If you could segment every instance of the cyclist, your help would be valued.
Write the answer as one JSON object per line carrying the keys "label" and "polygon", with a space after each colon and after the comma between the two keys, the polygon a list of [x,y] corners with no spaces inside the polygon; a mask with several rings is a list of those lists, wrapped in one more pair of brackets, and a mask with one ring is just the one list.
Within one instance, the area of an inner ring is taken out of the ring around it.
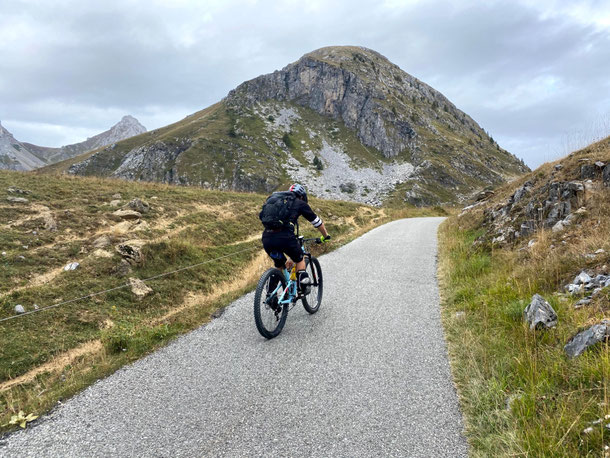
{"label": "cyclist", "polygon": [[265,227],[262,236],[262,241],[264,249],[273,260],[276,268],[287,268],[287,254],[296,265],[297,277],[297,283],[300,291],[305,295],[309,292],[310,279],[307,273],[303,253],[295,234],[295,227],[298,233],[298,219],[301,215],[323,234],[319,240],[325,242],[331,238],[328,233],[322,220],[313,211],[307,202],[307,192],[301,184],[296,183],[291,185],[288,192],[281,192],[273,193],[267,200],[259,216]]}

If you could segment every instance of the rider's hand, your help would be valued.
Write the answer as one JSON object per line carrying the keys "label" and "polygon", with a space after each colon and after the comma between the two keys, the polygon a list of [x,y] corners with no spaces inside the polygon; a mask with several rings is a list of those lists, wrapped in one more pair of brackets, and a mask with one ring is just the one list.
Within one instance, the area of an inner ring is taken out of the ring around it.
{"label": "rider's hand", "polygon": [[326,236],[320,236],[319,240],[318,238],[318,243],[324,243],[332,238],[330,237],[332,236],[328,235]]}

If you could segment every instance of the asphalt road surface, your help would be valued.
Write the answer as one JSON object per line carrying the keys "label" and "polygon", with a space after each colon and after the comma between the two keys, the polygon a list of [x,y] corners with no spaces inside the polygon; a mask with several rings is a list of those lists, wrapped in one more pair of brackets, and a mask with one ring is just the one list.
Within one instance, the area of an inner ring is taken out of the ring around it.
{"label": "asphalt road surface", "polygon": [[389,223],[320,259],[324,277],[324,298],[319,312],[311,317],[299,304],[291,310],[281,336],[267,342],[255,329],[252,311],[253,292],[234,302],[220,318],[181,338],[161,350],[96,383],[41,420],[35,426],[6,437],[0,446],[0,456],[86,456],[151,456],[155,457],[202,456],[367,456],[446,457],[467,456],[468,448],[462,433],[462,419],[451,378],[440,319],[435,259],[437,251],[436,234],[441,218],[416,218]]}

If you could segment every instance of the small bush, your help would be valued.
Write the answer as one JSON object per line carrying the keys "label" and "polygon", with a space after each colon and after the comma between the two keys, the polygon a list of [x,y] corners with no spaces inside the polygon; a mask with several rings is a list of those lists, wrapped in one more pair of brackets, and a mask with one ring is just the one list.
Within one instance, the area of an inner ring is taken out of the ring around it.
{"label": "small bush", "polygon": [[324,165],[322,161],[320,160],[318,156],[315,156],[313,160],[313,165],[314,165],[316,169],[320,171],[324,169]]}
{"label": "small bush", "polygon": [[294,147],[294,143],[289,133],[284,133],[282,139],[287,148],[293,149]]}

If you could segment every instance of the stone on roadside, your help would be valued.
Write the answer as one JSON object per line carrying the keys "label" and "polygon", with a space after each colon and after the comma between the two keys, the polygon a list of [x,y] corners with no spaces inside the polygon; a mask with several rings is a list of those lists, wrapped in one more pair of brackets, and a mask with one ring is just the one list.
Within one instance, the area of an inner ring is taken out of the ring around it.
{"label": "stone on roadside", "polygon": [[8,198],[7,196],[7,201],[14,203],[28,203],[28,199],[21,197],[17,197],[9,196]]}
{"label": "stone on roadside", "polygon": [[24,307],[20,304],[17,304],[14,309],[17,314],[21,314],[25,313],[25,311]]}
{"label": "stone on roadside", "polygon": [[131,277],[128,280],[132,291],[138,300],[142,300],[145,297],[154,291],[141,280]]}
{"label": "stone on roadside", "polygon": [[579,356],[588,348],[602,341],[607,341],[610,336],[610,320],[604,320],[601,322],[594,325],[572,337],[564,347],[564,350],[569,357],[572,358]]}
{"label": "stone on roadside", "polygon": [[547,328],[548,329],[557,325],[557,314],[551,306],[542,296],[535,294],[532,298],[531,303],[524,309],[524,316],[529,325],[531,330]]}
{"label": "stone on roadside", "polygon": [[141,218],[141,213],[131,210],[117,210],[112,214],[125,220],[136,220]]}

